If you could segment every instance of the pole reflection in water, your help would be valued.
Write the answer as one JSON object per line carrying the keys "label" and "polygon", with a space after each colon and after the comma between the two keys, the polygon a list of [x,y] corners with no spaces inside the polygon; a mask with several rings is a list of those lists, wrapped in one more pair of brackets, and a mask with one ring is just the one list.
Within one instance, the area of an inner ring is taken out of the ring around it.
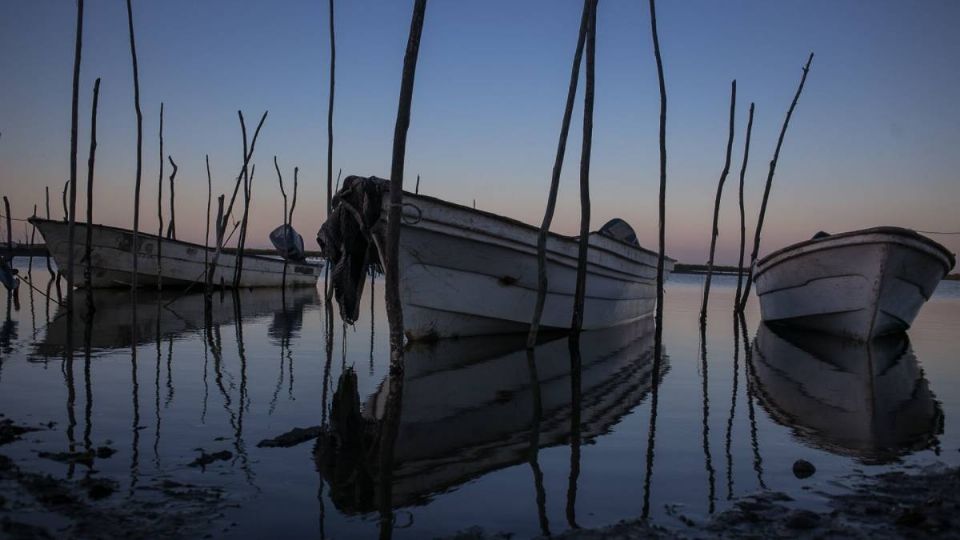
{"label": "pole reflection in water", "polygon": [[527,462],[533,471],[542,533],[549,533],[537,453],[540,448],[571,444],[572,456],[567,505],[567,520],[575,524],[576,485],[578,477],[579,446],[604,434],[642,401],[653,381],[652,319],[620,327],[582,333],[579,360],[566,339],[555,339],[538,345],[531,356],[525,349],[525,335],[489,336],[411,345],[406,352],[404,373],[388,377],[362,406],[356,391],[356,373],[350,368],[341,377],[331,407],[330,422],[317,447],[317,463],[322,478],[330,488],[330,500],[346,515],[377,513],[385,525],[395,509],[424,504],[439,495],[490,472]]}
{"label": "pole reflection in water", "polygon": [[712,514],[715,510],[715,470],[713,465],[709,439],[709,384],[707,355],[706,332],[706,326],[705,321],[700,326],[701,385],[702,395],[702,441],[708,484],[708,512]]}
{"label": "pole reflection in water", "polygon": [[571,400],[570,429],[570,469],[568,481],[566,513],[568,525],[573,529],[579,528],[576,522],[576,504],[577,486],[580,470],[581,430],[581,408],[582,394],[581,381],[582,371],[579,335],[574,335],[568,339],[570,364]]}
{"label": "pole reflection in water", "polygon": [[868,343],[861,343],[815,333],[775,328],[762,324],[757,335],[751,366],[752,383],[756,386],[758,401],[774,421],[791,429],[795,439],[807,445],[841,455],[853,457],[865,464],[891,463],[912,452],[937,447],[939,434],[943,432],[943,413],[924,376],[906,334],[883,336]]}
{"label": "pole reflection in water", "polygon": [[750,427],[751,446],[753,453],[753,467],[756,473],[759,485],[764,489],[768,489],[763,478],[763,464],[759,446],[758,433],[755,413],[754,400],[755,390],[754,385],[751,381],[752,365],[752,348],[750,347],[746,321],[744,316],[741,312],[737,317],[741,337],[744,350],[744,361],[745,379],[747,383],[747,401],[748,415]]}
{"label": "pole reflection in water", "polygon": [[530,445],[528,450],[529,462],[533,476],[539,525],[541,532],[544,536],[550,536],[549,522],[546,511],[546,494],[543,482],[543,474],[539,464],[540,434],[542,418],[542,403],[541,392],[535,357],[535,349],[526,349],[527,363],[530,376],[530,384],[532,392],[532,412],[530,428]]}
{"label": "pole reflection in water", "polygon": [[733,319],[734,353],[733,357],[731,403],[726,427],[725,442],[725,450],[727,470],[726,471],[727,495],[727,500],[732,500],[734,487],[733,470],[732,439],[737,400],[739,375],[739,323],[735,314]]}

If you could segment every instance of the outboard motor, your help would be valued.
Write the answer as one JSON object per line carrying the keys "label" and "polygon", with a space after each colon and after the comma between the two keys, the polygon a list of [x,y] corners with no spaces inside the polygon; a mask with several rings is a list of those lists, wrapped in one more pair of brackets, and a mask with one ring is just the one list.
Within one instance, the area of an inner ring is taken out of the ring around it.
{"label": "outboard motor", "polygon": [[288,225],[281,225],[275,229],[270,233],[269,238],[281,257],[287,260],[297,262],[301,262],[305,260],[304,242],[302,236],[294,230],[292,226]]}

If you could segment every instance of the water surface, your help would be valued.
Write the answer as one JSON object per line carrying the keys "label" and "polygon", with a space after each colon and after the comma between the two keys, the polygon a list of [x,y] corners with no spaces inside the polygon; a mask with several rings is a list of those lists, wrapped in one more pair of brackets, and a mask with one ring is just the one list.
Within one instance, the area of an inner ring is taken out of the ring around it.
{"label": "water surface", "polygon": [[[215,296],[208,319],[199,294],[140,292],[135,305],[126,291],[97,292],[93,319],[86,317],[86,297],[76,294],[77,312],[70,321],[58,304],[43,261],[35,261],[31,280],[40,291],[21,286],[18,309],[2,292],[3,322],[0,332],[0,413],[22,425],[45,427],[1,448],[21,469],[67,478],[103,477],[118,481],[120,489],[99,505],[118,505],[143,497],[147,487],[164,480],[223,489],[224,503],[211,510],[213,535],[260,537],[277,533],[336,538],[368,537],[378,533],[383,516],[389,516],[395,538],[443,537],[473,526],[528,537],[580,527],[596,527],[647,514],[661,524],[683,528],[679,515],[699,521],[729,507],[735,498],[764,489],[784,491],[809,508],[825,504],[818,492],[842,490],[843,478],[854,471],[877,472],[932,463],[960,464],[960,375],[955,352],[960,344],[960,282],[943,282],[908,334],[864,346],[821,337],[772,330],[760,325],[756,304],[748,306],[745,329],[738,329],[731,314],[736,279],[725,276],[715,278],[705,339],[698,330],[702,276],[673,275],[665,291],[664,348],[654,417],[651,413],[655,370],[651,321],[583,334],[578,352],[563,337],[547,336],[530,357],[522,350],[523,336],[457,340],[410,348],[402,384],[390,380],[386,322],[379,280],[367,287],[361,319],[351,328],[333,319],[331,341],[321,296],[316,290],[253,291]],[[298,427],[328,426],[322,437],[288,448],[257,447],[258,443]],[[39,452],[81,451],[104,445],[118,451],[89,465],[63,463],[40,457]],[[19,512],[18,519],[60,527],[66,520],[37,508]],[[801,481],[791,471],[797,458],[814,463],[817,473]],[[231,458],[192,468],[201,452],[229,451]]]}

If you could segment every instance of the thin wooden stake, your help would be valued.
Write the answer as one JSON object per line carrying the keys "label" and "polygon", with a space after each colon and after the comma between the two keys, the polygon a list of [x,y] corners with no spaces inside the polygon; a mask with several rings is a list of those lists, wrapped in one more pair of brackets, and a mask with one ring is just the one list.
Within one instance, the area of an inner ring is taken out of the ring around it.
{"label": "thin wooden stake", "polygon": [[707,312],[717,237],[719,233],[718,227],[719,213],[723,189],[730,167],[732,148],[734,137],[735,108],[736,104],[736,79],[731,82],[731,96],[729,118],[729,127],[724,166],[721,173],[716,194],[712,226],[710,248],[700,318],[701,327],[706,324]]}
{"label": "thin wooden stake", "polygon": [[157,271],[156,272],[157,282],[157,289],[162,290],[162,258],[163,223],[162,203],[163,185],[164,156],[163,143],[163,127],[164,105],[161,101],[160,110],[159,137],[159,155],[160,165],[158,183],[158,197],[157,201],[158,225],[156,258]]}
{"label": "thin wooden stake", "polygon": [[204,242],[204,265],[205,271],[204,275],[205,291],[205,298],[208,303],[210,299],[210,286],[211,282],[209,272],[209,242],[210,226],[211,210],[212,188],[212,176],[210,170],[209,159],[209,155],[205,154],[205,160],[208,185],[208,193],[206,209],[206,222]]}
{"label": "thin wooden stake", "polygon": [[740,299],[739,310],[744,312],[753,280],[755,266],[758,256],[762,228],[771,187],[780,152],[788,125],[802,91],[814,56],[812,51],[804,67],[801,79],[794,97],[788,110],[779,135],[773,158],[770,164],[754,238],[753,248],[745,288]]}
{"label": "thin wooden stake", "polygon": [[[57,274],[54,271],[51,264],[49,247],[45,242],[46,254],[46,264],[48,271],[50,274],[51,280],[55,279]],[[49,186],[45,186],[45,201],[46,219],[51,219],[50,206],[50,197]]]}
{"label": "thin wooden stake", "polygon": [[178,170],[176,163],[172,160],[172,156],[167,156],[173,170],[169,178],[170,192],[170,219],[168,224],[167,235],[168,239],[176,240],[175,221],[175,197],[174,180]]}
{"label": "thin wooden stake", "polygon": [[93,214],[93,193],[95,162],[97,143],[97,114],[101,79],[97,78],[94,86],[91,119],[91,126],[86,200],[86,224],[84,280],[84,285],[87,290],[86,294],[88,311],[87,316],[92,316],[94,310],[92,290],[92,272]]}
{"label": "thin wooden stake", "polygon": [[754,115],[755,104],[751,102],[749,110],[745,144],[739,179],[739,200],[740,222],[740,239],[738,265],[737,286],[734,305],[734,312],[738,312],[742,291],[742,284],[746,234],[744,199],[744,179],[748,161]]}
{"label": "thin wooden stake", "polygon": [[62,193],[62,205],[64,218],[63,219],[64,223],[69,221],[69,214],[70,214],[67,200],[68,198],[67,196],[70,185],[70,180],[68,179],[64,182],[64,187]]}
{"label": "thin wooden stake", "polygon": [[[30,248],[28,259],[28,274],[32,277],[32,268],[33,250],[35,243],[36,226],[31,223],[31,229],[30,238],[29,242]],[[33,210],[33,217],[36,217],[37,213],[37,206],[35,203]]]}
{"label": "thin wooden stake", "polygon": [[584,4],[568,89],[566,104],[562,120],[556,156],[552,172],[550,188],[545,212],[538,236],[538,293],[527,341],[527,349],[535,346],[540,322],[542,315],[548,283],[546,268],[546,247],[549,230],[554,216],[560,178],[572,114],[579,78],[580,69],[586,37],[591,0],[584,0]]}
{"label": "thin wooden stake", "polygon": [[666,147],[666,126],[667,98],[664,74],[656,20],[655,0],[649,0],[649,4],[652,38],[657,69],[660,99],[659,138],[660,172],[659,199],[659,243],[656,286],[655,342],[654,377],[659,373],[662,348],[663,302],[665,246],[666,183],[667,158]]}
{"label": "thin wooden stake", "polygon": [[[75,235],[76,209],[78,124],[79,94],[79,83],[82,45],[84,0],[77,0],[76,38],[73,75],[72,92],[71,127],[70,157],[69,204],[68,219],[68,255],[66,275],[68,291],[72,291],[74,285]],[[66,301],[67,314],[73,314],[73,295],[69,294]]]}
{"label": "thin wooden stake", "polygon": [[133,231],[133,242],[131,254],[132,258],[132,264],[131,287],[135,289],[138,285],[139,219],[141,188],[143,129],[143,118],[140,103],[139,75],[131,0],[126,0],[128,28],[132,67],[134,91],[134,101],[137,124],[137,139],[135,185]]}
{"label": "thin wooden stake", "polygon": [[415,194],[419,194],[420,177],[419,173],[417,176],[415,188]]}
{"label": "thin wooden stake", "polygon": [[596,26],[597,0],[592,0],[590,7],[589,26],[587,34],[583,130],[580,172],[580,192],[581,212],[580,235],[578,249],[578,262],[571,330],[574,335],[574,340],[578,340],[578,335],[582,327],[585,296],[587,257],[589,241],[590,205],[589,177],[592,140],[594,96]]}
{"label": "thin wooden stake", "polygon": [[[281,193],[283,198],[283,216],[284,238],[284,246],[289,245],[288,222],[288,199],[284,188],[282,174],[279,167],[276,154],[273,159],[277,175]],[[287,259],[284,255],[284,264],[282,276],[282,288],[285,289],[286,283]]]}
{"label": "thin wooden stake", "polygon": [[245,255],[245,248],[247,236],[248,223],[250,203],[252,198],[252,186],[255,170],[255,164],[250,169],[249,177],[244,183],[244,209],[240,227],[240,234],[238,240],[238,247],[233,287],[238,288],[242,276],[243,266],[243,258]]}
{"label": "thin wooden stake", "polygon": [[387,233],[387,243],[385,267],[386,281],[385,292],[386,308],[390,330],[390,370],[394,377],[402,377],[403,364],[404,332],[402,308],[399,292],[400,273],[399,268],[399,245],[404,165],[407,134],[410,122],[410,113],[416,69],[426,6],[426,0],[416,0],[414,6],[404,60],[397,116],[394,135],[391,170],[390,199]]}
{"label": "thin wooden stake", "polygon": [[10,206],[7,196],[3,196],[6,226],[6,239],[7,255],[11,261],[13,258],[13,248],[14,246],[12,236],[12,222]]}
{"label": "thin wooden stake", "polygon": [[330,78],[327,123],[328,138],[327,153],[327,214],[329,215],[332,211],[332,191],[331,193],[332,179],[333,141],[333,122],[335,79],[335,62],[336,58],[334,24],[334,0],[328,0],[329,12],[330,63]]}

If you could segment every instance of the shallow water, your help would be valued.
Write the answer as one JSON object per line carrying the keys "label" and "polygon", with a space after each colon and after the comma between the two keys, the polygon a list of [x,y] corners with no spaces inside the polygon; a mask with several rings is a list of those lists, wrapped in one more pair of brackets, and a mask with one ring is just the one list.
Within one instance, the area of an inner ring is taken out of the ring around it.
{"label": "shallow water", "polygon": [[[531,359],[522,351],[523,337],[460,340],[410,349],[402,386],[389,384],[387,330],[379,279],[354,328],[334,322],[332,350],[327,351],[325,311],[317,291],[261,291],[215,297],[210,322],[205,325],[202,296],[140,293],[135,310],[126,291],[97,294],[93,324],[85,325],[80,294],[76,319],[69,322],[55,303],[23,284],[18,311],[3,293],[1,307],[10,304],[0,331],[0,413],[22,425],[54,424],[0,448],[22,469],[64,478],[103,477],[119,481],[120,490],[101,504],[121,505],[161,479],[225,489],[227,503],[211,510],[214,536],[258,537],[276,534],[353,538],[378,534],[381,511],[390,511],[395,538],[443,537],[473,526],[523,537],[610,524],[649,513],[658,523],[683,528],[679,515],[699,521],[730,506],[733,499],[763,489],[784,491],[809,508],[824,504],[817,492],[843,490],[843,477],[858,469],[870,473],[937,462],[960,465],[960,371],[956,359],[960,336],[960,282],[943,282],[905,338],[887,339],[868,348],[808,335],[777,333],[759,325],[755,302],[746,313],[747,348],[730,315],[736,278],[715,277],[704,349],[698,329],[702,276],[673,275],[665,290],[664,360],[652,419],[653,343],[650,322],[583,334],[577,371],[566,338],[546,339]],[[323,437],[288,448],[258,448],[257,443],[293,428],[340,424]],[[106,446],[118,452],[91,465],[59,463],[37,454]],[[389,499],[379,471],[385,445],[377,442],[383,426],[395,426]],[[18,519],[57,528],[66,520],[36,508],[18,512]],[[231,457],[200,468],[188,466],[201,452],[231,451]],[[817,473],[802,481],[791,472],[797,458],[814,463]],[[46,293],[47,271],[42,261],[34,261],[33,283]],[[339,387],[341,398],[332,414],[329,406]],[[384,421],[395,410],[400,411],[398,424]],[[363,416],[348,414],[358,402]]]}

